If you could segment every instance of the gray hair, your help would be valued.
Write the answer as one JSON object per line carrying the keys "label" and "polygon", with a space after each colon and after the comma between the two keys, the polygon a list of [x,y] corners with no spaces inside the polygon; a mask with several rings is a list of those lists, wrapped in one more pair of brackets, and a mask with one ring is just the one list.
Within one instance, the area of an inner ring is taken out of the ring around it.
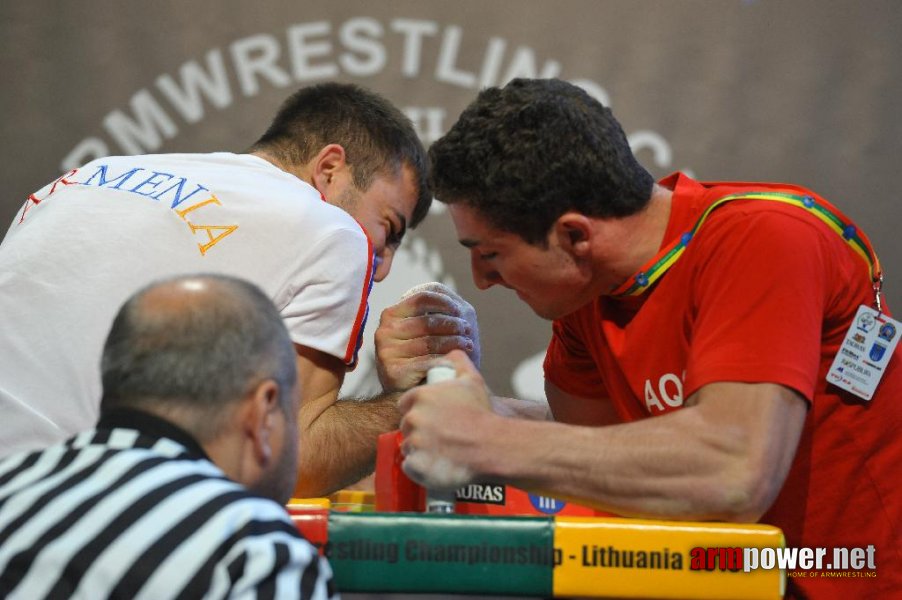
{"label": "gray hair", "polygon": [[134,408],[155,413],[186,415],[178,421],[202,441],[215,437],[219,418],[228,406],[244,397],[254,386],[267,379],[275,380],[279,387],[281,409],[287,414],[292,405],[291,395],[297,381],[295,351],[283,322],[271,301],[259,288],[248,282],[228,276],[205,274],[175,277],[154,283],[140,290],[126,301],[115,318],[105,344],[101,364],[103,391],[101,411],[119,408]]}

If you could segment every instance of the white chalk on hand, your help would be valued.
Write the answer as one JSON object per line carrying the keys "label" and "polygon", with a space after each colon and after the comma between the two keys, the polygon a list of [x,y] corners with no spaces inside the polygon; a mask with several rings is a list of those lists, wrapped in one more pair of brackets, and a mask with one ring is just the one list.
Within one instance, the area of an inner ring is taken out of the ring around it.
{"label": "white chalk on hand", "polygon": [[402,300],[421,292],[426,291],[430,291],[443,292],[446,288],[444,285],[438,282],[428,282],[413,286],[401,295]]}
{"label": "white chalk on hand", "polygon": [[427,384],[432,384],[444,381],[451,380],[456,378],[456,371],[453,367],[445,365],[437,365],[430,368],[427,372],[426,380]]}
{"label": "white chalk on hand", "polygon": [[478,368],[481,361],[481,351],[478,332],[478,324],[475,309],[468,303],[461,298],[450,288],[439,282],[428,282],[413,286],[401,295],[402,301],[416,294],[423,292],[434,292],[443,295],[443,303],[449,308],[437,311],[426,311],[424,315],[439,314],[445,314],[453,316],[452,307],[456,312],[458,317],[462,318],[469,324],[471,333],[467,336],[472,344],[472,349],[466,350],[470,359]]}
{"label": "white chalk on hand", "polygon": [[412,479],[426,488],[426,512],[437,513],[453,513],[456,497],[456,490],[472,482],[472,473],[466,468],[452,463],[445,458],[420,450],[416,450],[406,456],[402,464],[403,471]]}
{"label": "white chalk on hand", "polygon": [[[439,457],[433,460],[430,470],[430,474],[432,479],[441,483],[443,489],[427,488],[426,507],[426,512],[433,513],[453,513],[455,509],[456,493],[456,487],[448,488],[447,483],[457,480],[466,475],[465,471],[453,465],[444,458]],[[452,367],[445,365],[438,365],[430,368],[427,372],[426,384],[432,384],[456,378],[456,370]]]}

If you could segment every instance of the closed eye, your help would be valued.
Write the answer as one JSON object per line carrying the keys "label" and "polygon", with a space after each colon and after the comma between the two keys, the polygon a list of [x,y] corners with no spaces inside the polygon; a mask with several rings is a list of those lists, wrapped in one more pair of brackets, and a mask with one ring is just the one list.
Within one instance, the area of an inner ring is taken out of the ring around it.
{"label": "closed eye", "polygon": [[406,220],[403,216],[399,216],[400,226],[396,228],[395,222],[389,219],[389,232],[386,240],[386,244],[393,249],[397,249],[400,245],[406,232]]}
{"label": "closed eye", "polygon": [[402,236],[398,235],[394,227],[395,226],[391,226],[386,241],[386,245],[393,249],[397,249],[400,245],[402,241]]}

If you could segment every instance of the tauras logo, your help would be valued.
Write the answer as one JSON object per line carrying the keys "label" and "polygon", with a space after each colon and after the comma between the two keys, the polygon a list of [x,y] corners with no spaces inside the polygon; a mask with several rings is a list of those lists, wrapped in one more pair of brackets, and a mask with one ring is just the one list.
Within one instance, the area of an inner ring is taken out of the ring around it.
{"label": "tauras logo", "polygon": [[505,505],[505,485],[472,484],[461,488],[456,491],[456,500],[476,503]]}

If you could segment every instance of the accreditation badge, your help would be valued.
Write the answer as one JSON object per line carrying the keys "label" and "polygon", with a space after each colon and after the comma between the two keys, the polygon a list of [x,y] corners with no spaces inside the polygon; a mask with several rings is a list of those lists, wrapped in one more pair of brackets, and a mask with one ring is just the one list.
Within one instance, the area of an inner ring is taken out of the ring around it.
{"label": "accreditation badge", "polygon": [[898,342],[902,328],[901,323],[869,306],[861,305],[858,310],[834,360],[827,374],[828,382],[865,400],[871,400]]}

